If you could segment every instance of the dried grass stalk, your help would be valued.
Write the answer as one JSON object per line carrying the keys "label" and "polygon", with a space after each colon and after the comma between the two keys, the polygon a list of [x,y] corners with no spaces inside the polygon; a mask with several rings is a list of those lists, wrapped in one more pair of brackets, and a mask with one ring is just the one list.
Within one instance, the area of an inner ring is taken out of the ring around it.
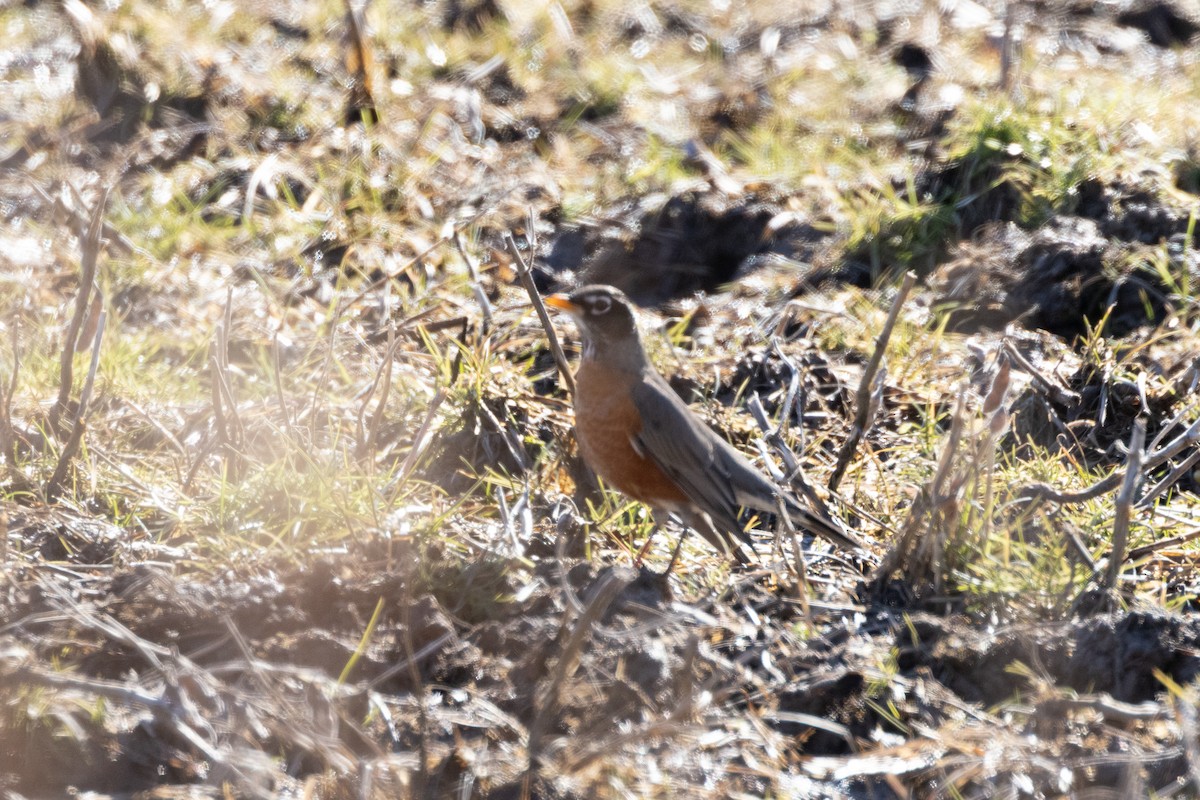
{"label": "dried grass stalk", "polygon": [[872,411],[878,407],[878,402],[873,403],[876,375],[882,363],[886,349],[901,310],[916,280],[916,274],[910,271],[906,274],[897,294],[894,299],[887,318],[875,342],[875,347],[862,376],[856,395],[856,415],[849,434],[839,451],[837,461],[828,484],[830,491],[836,491],[845,472],[857,449],[860,442],[872,423]]}

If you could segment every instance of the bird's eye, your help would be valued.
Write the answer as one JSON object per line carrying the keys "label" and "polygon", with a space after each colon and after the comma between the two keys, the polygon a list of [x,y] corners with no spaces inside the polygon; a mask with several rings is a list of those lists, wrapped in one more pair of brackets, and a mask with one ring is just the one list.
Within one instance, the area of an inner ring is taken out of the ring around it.
{"label": "bird's eye", "polygon": [[598,314],[604,314],[608,312],[613,304],[609,297],[600,296],[593,299],[591,306],[593,313]]}

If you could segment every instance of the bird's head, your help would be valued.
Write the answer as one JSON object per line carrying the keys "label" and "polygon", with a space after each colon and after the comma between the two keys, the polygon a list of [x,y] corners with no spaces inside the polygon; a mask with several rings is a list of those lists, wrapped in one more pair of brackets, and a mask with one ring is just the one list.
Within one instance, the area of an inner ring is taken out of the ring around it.
{"label": "bird's head", "polygon": [[545,298],[546,304],[571,315],[579,327],[584,342],[585,358],[603,357],[624,359],[643,355],[635,317],[629,301],[623,293],[613,287],[605,285],[587,285],[566,294],[554,294]]}

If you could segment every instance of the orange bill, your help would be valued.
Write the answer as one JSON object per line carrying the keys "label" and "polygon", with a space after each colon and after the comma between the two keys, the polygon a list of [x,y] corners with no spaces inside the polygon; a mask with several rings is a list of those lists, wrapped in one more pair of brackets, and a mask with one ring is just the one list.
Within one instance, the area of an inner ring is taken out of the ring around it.
{"label": "orange bill", "polygon": [[571,301],[567,295],[563,294],[552,294],[544,298],[545,304],[559,310],[570,312],[575,312],[579,310],[579,306]]}

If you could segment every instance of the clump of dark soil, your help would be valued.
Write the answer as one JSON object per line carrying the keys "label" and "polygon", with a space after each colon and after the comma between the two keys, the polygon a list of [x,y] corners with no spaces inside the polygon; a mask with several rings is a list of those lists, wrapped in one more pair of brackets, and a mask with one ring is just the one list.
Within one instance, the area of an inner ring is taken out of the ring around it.
{"label": "clump of dark soil", "polygon": [[976,631],[969,633],[948,619],[926,616],[915,619],[912,631],[904,631],[896,641],[902,670],[927,669],[958,696],[986,706],[1005,702],[1018,690],[1011,677],[1014,664],[1035,665],[1043,678],[1054,685],[1085,693],[1104,693],[1129,704],[1151,701],[1161,692],[1161,682],[1154,678],[1155,669],[1186,685],[1200,673],[1200,660],[1194,647],[1200,639],[1200,627],[1190,618],[1158,612],[1134,612],[1086,618],[1075,622],[1021,627],[989,633]]}
{"label": "clump of dark soil", "polygon": [[[1089,468],[1101,468],[1123,463],[1133,427],[1138,420],[1146,421],[1148,441],[1158,441],[1163,444],[1188,437],[1188,425],[1176,416],[1189,400],[1191,380],[1195,370],[1192,354],[1182,353],[1175,356],[1138,357],[1124,373],[1093,363],[1085,363],[1063,379],[1063,391],[1047,391],[1045,387],[1032,385],[1018,395],[1012,405],[1013,423],[1005,445],[1019,453],[1028,443],[1054,451],[1067,451]],[[1183,448],[1175,457],[1157,466],[1151,474],[1161,477],[1190,454]],[[1196,485],[1194,476],[1184,475],[1176,487],[1194,492]],[[1154,380],[1134,377],[1138,374],[1157,376]]]}
{"label": "clump of dark soil", "polygon": [[1071,340],[1095,330],[1104,335],[1118,337],[1164,320],[1169,309],[1171,290],[1145,260],[1138,260],[1136,251],[1103,235],[1098,223],[1083,217],[1056,216],[1034,231],[1024,231],[1012,223],[993,226],[957,248],[953,260],[938,269],[930,283],[939,294],[935,302],[947,316],[947,329],[964,332],[986,329],[998,330],[1015,321]]}
{"label": "clump of dark soil", "polygon": [[571,271],[577,283],[604,283],[616,286],[641,305],[656,305],[670,299],[701,291],[712,291],[774,258],[803,259],[825,235],[802,223],[788,220],[777,200],[749,195],[734,198],[714,189],[694,189],[666,198],[651,198],[614,210],[603,222],[560,231],[549,245],[543,261],[554,271]]}

